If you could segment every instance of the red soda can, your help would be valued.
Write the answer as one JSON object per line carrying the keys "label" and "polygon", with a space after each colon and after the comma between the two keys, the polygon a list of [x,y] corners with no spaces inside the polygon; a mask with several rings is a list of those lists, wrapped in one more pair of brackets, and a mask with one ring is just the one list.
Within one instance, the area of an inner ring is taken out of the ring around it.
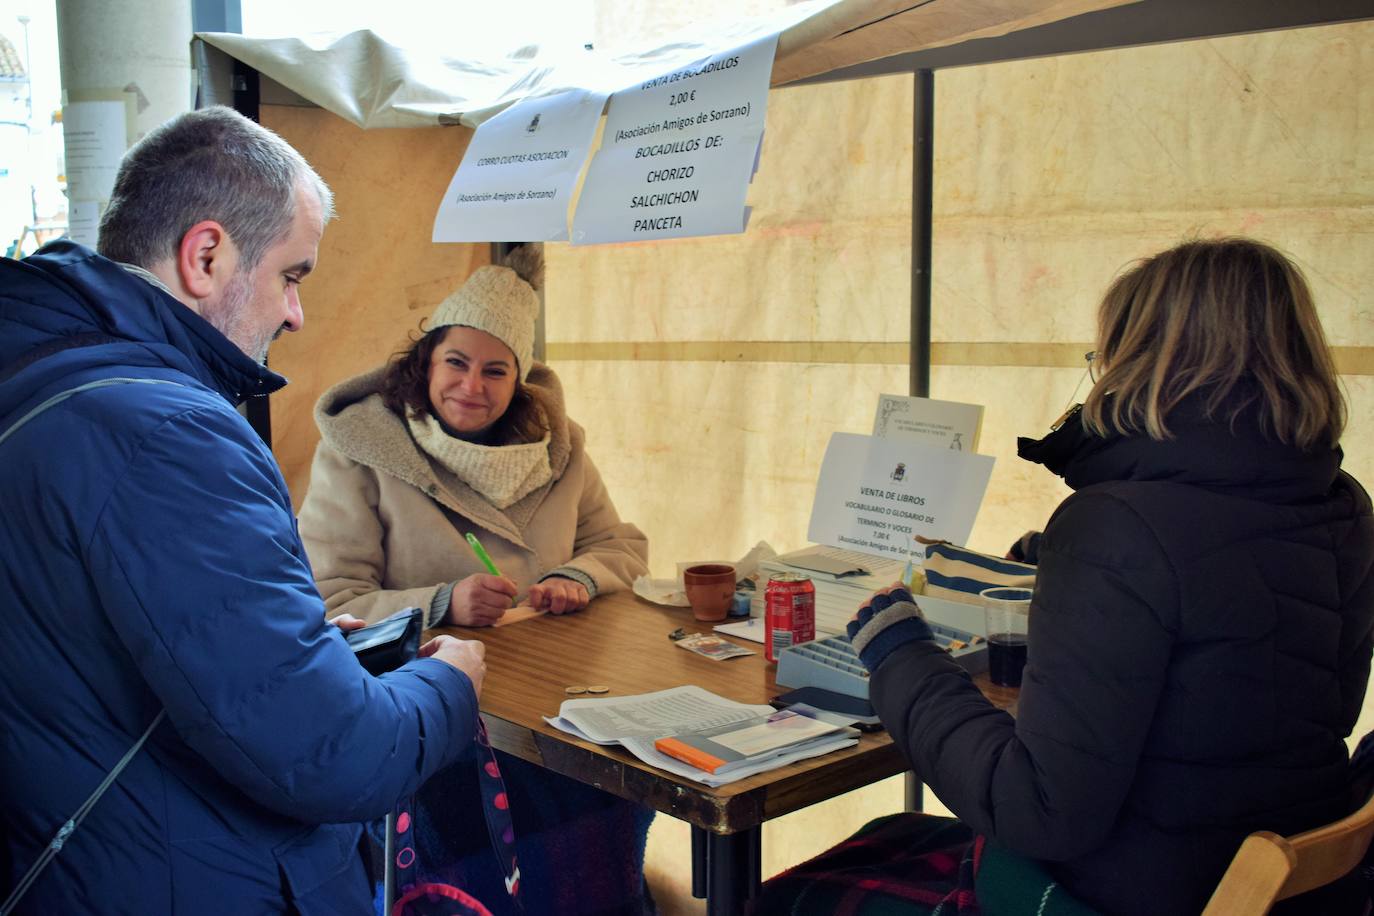
{"label": "red soda can", "polygon": [[781,652],[789,646],[813,640],[815,636],[815,588],[808,575],[781,573],[771,577],[765,590],[766,658],[776,663]]}

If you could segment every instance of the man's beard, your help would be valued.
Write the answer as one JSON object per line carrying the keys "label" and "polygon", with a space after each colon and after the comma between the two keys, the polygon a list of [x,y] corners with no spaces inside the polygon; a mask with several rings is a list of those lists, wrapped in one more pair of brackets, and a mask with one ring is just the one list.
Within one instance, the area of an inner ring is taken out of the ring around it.
{"label": "man's beard", "polygon": [[270,344],[280,333],[280,328],[263,331],[257,328],[253,319],[251,303],[253,292],[251,270],[240,269],[235,271],[218,303],[204,310],[203,317],[248,356],[260,364],[265,364]]}

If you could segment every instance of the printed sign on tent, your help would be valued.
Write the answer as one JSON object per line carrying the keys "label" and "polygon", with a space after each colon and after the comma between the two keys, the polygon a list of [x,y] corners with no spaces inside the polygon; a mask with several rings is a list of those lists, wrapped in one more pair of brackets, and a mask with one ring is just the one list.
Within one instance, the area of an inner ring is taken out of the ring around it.
{"label": "printed sign on tent", "polygon": [[590,148],[607,96],[603,93],[580,90],[521,101],[480,125],[448,187],[435,218],[432,240],[436,242],[521,241],[555,241],[567,239],[567,214],[572,191]]}
{"label": "printed sign on tent", "polygon": [[573,244],[584,244],[713,235],[743,232],[747,221],[745,199],[760,147],[777,36],[772,35],[730,51],[721,52],[612,95],[600,150],[594,156],[574,215]]}
{"label": "printed sign on tent", "polygon": [[928,445],[960,451],[976,452],[984,408],[980,405],[937,400],[927,398],[882,394],[880,398],[874,421],[873,435],[877,437],[911,439]]}
{"label": "printed sign on tent", "polygon": [[865,553],[907,560],[915,535],[966,545],[994,465],[994,458],[915,442],[835,432],[826,448],[807,535],[812,542]]}

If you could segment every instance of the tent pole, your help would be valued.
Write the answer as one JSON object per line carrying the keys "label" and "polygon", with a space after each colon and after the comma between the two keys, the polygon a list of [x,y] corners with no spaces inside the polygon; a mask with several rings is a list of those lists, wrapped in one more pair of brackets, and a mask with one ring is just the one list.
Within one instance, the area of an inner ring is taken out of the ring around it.
{"label": "tent pole", "polygon": [[934,107],[934,75],[932,70],[922,69],[914,72],[912,206],[912,266],[910,332],[910,367],[909,394],[927,398],[930,393],[931,341],[931,269],[932,255]]}
{"label": "tent pole", "polygon": [[[918,69],[914,73],[912,194],[912,265],[910,322],[909,393],[914,396],[930,397],[931,339],[931,263],[932,259],[933,123],[934,88],[932,69]],[[923,784],[913,771],[906,771],[904,779],[905,811],[923,811]]]}
{"label": "tent pole", "polygon": [[[255,122],[260,122],[260,95],[261,85],[259,72],[251,66],[235,59],[233,63],[233,108],[241,114]],[[248,422],[268,447],[272,448],[271,396],[251,397],[243,404],[243,411]]]}

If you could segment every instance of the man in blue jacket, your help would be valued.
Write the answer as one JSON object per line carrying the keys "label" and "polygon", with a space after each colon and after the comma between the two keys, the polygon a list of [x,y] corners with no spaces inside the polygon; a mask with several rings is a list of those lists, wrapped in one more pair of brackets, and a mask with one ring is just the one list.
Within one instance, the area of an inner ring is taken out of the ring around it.
{"label": "man in blue jacket", "polygon": [[484,666],[480,644],[442,636],[424,646],[420,658],[378,679],[365,673],[325,615],[296,528],[287,490],[271,454],[233,407],[286,383],[261,363],[272,338],[304,321],[296,287],[311,269],[333,201],[326,185],[286,142],[226,108],[184,114],[151,134],[125,156],[100,232],[100,255],[71,242],[54,242],[24,261],[0,260],[0,607],[0,895],[9,895],[55,834],[154,722],[150,737],[19,902],[15,913],[243,914],[371,912],[371,887],[360,851],[361,821],[378,817],[471,745]]}

